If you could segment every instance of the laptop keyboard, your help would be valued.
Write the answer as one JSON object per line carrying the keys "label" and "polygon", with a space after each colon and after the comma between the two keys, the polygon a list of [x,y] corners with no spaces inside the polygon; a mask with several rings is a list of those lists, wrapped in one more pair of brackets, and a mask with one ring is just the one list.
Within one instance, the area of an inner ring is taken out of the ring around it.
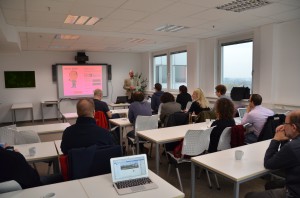
{"label": "laptop keyboard", "polygon": [[118,189],[126,188],[130,187],[143,185],[148,184],[153,182],[148,178],[138,178],[140,179],[135,179],[123,181],[117,182],[115,183]]}

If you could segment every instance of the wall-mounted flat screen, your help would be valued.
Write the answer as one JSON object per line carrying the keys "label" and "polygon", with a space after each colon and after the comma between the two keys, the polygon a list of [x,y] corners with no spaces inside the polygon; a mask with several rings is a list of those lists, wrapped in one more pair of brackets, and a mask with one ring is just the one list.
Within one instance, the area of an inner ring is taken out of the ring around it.
{"label": "wall-mounted flat screen", "polygon": [[107,64],[80,65],[58,64],[57,67],[57,72],[58,94],[58,98],[73,98],[92,97],[94,89],[101,89],[103,92],[103,96],[107,96],[107,89],[108,84],[107,73]]}
{"label": "wall-mounted flat screen", "polygon": [[27,88],[36,87],[35,76],[35,71],[4,71],[5,87],[6,88]]}

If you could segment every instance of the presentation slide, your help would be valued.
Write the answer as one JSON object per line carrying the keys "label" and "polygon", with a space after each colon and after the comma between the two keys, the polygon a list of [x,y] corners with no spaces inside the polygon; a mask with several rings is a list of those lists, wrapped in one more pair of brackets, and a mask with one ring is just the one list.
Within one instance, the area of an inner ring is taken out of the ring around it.
{"label": "presentation slide", "polygon": [[71,98],[92,97],[93,95],[93,91],[96,89],[101,89],[103,92],[103,96],[107,96],[107,65],[58,65],[57,71],[58,81],[58,88],[59,98]]}

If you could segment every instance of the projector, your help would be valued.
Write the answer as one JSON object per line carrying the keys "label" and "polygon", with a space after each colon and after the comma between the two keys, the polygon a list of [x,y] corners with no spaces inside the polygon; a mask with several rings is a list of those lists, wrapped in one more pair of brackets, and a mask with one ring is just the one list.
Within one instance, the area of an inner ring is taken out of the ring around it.
{"label": "projector", "polygon": [[85,52],[77,52],[77,56],[75,56],[75,62],[76,60],[78,64],[85,64],[87,60],[88,61],[89,61],[89,57],[87,56],[86,56]]}

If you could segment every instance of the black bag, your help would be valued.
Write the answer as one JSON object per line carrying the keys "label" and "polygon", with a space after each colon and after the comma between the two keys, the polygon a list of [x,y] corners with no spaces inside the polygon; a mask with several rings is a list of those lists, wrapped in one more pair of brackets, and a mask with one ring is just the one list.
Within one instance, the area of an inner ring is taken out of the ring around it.
{"label": "black bag", "polygon": [[246,87],[233,87],[231,91],[231,94],[230,95],[233,101],[239,101],[243,99],[249,99],[250,97],[250,88]]}

